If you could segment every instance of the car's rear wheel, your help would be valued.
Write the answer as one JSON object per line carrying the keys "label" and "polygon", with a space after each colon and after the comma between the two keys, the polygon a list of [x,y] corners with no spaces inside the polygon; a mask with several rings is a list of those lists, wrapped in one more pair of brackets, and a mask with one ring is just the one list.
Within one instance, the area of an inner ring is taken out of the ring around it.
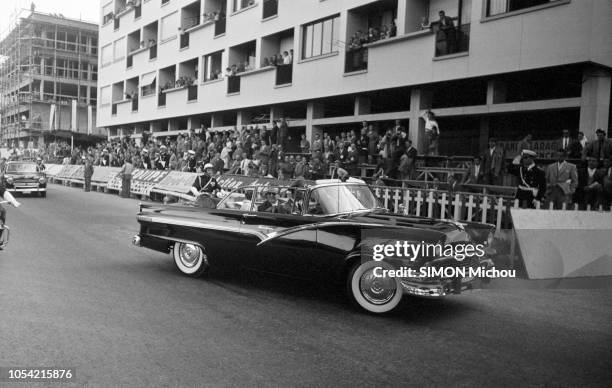
{"label": "car's rear wheel", "polygon": [[173,250],[173,254],[175,262],[179,270],[184,274],[193,277],[201,277],[209,268],[208,258],[203,247],[194,244],[186,243],[175,243]]}
{"label": "car's rear wheel", "polygon": [[[353,304],[369,312],[378,314],[388,312],[394,309],[400,303],[402,296],[402,287],[398,278],[385,276],[386,277],[375,276],[375,269],[379,267],[383,269],[394,269],[391,265],[385,262],[369,261],[363,263],[359,260],[352,268],[349,272],[347,279],[347,288],[348,294]],[[376,274],[381,275],[382,270],[377,270]]]}

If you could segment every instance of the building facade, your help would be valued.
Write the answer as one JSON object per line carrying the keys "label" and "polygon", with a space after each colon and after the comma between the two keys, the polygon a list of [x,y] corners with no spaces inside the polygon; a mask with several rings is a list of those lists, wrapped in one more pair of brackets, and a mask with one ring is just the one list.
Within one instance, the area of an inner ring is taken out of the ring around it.
{"label": "building facade", "polygon": [[84,136],[102,133],[95,127],[97,99],[98,43],[98,25],[77,20],[68,19],[58,15],[51,15],[32,11],[15,19],[14,26],[0,42],[0,91],[1,95],[0,110],[1,117],[0,128],[1,141],[5,146],[41,147],[44,142],[59,137]]}
{"label": "building facade", "polygon": [[[423,144],[424,128],[423,112],[430,108],[437,116],[441,131],[440,152],[447,155],[471,155],[484,148],[489,137],[516,141],[531,132],[536,140],[558,136],[562,129],[584,133],[593,140],[596,128],[610,129],[610,108],[612,53],[609,38],[612,34],[612,2],[605,0],[183,0],[101,0],[98,126],[107,128],[110,137],[152,131],[158,136],[171,136],[188,129],[210,128],[214,131],[258,123],[260,127],[279,117],[287,117],[293,140],[304,132],[311,139],[314,133],[336,134],[361,127],[362,120],[376,124],[381,132],[399,118],[416,144]],[[287,52],[292,58],[288,63],[273,65],[275,55]],[[452,19],[454,29],[441,27],[439,10]],[[239,72],[235,76],[225,77],[226,68]],[[356,35],[366,39],[355,45]]]}

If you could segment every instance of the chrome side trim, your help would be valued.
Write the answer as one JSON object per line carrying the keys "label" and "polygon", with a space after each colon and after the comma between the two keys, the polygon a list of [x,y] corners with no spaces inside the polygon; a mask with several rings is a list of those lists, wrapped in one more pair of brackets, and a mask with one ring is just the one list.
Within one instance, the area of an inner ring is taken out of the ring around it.
{"label": "chrome side trim", "polygon": [[137,217],[138,221],[157,223],[174,225],[222,231],[238,233],[239,234],[249,234],[257,236],[261,240],[267,239],[268,235],[252,229],[228,226],[225,226],[198,221],[194,221],[160,216],[140,215]]}

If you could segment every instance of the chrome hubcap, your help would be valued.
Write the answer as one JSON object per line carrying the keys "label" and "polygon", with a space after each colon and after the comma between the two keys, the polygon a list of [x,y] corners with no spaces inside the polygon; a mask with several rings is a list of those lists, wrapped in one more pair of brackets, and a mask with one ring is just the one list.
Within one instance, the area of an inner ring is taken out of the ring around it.
{"label": "chrome hubcap", "polygon": [[200,247],[192,244],[182,244],[179,248],[179,257],[183,265],[189,268],[193,268],[197,264],[201,256],[203,260],[205,257]]}
{"label": "chrome hubcap", "polygon": [[380,305],[387,303],[396,295],[396,284],[394,279],[389,277],[375,277],[373,269],[371,269],[361,275],[360,282],[360,288],[362,296],[369,302],[373,304]]}

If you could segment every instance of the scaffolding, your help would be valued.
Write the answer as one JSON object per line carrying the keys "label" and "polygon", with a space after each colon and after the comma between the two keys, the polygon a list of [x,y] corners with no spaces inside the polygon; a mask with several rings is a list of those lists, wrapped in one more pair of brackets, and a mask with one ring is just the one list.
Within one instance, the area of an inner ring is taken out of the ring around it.
{"label": "scaffolding", "polygon": [[15,15],[10,28],[0,41],[0,143],[4,145],[15,145],[16,141],[27,140],[29,144],[35,143],[50,130],[78,130],[65,122],[70,117],[72,101],[76,101],[78,107],[96,106],[96,98],[98,34],[96,24],[66,18],[61,15],[40,13],[33,10],[21,10]]}

